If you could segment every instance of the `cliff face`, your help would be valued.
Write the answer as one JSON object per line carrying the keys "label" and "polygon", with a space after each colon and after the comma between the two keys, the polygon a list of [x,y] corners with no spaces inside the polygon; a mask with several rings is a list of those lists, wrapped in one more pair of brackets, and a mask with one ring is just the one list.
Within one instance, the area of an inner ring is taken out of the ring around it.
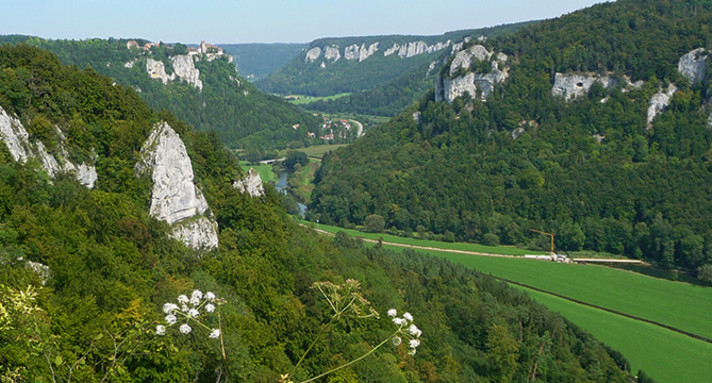
{"label": "cliff face", "polygon": [[190,55],[177,55],[170,58],[175,73],[167,74],[164,63],[150,58],[146,59],[146,70],[150,77],[156,79],[160,79],[164,85],[171,81],[178,79],[186,82],[193,86],[200,91],[202,91],[203,85],[199,77],[201,72],[195,67],[193,59]]}
{"label": "cliff face", "polygon": [[71,173],[83,185],[89,188],[93,188],[98,178],[95,166],[85,164],[87,163],[75,164],[69,161],[69,155],[64,147],[65,139],[60,130],[56,128],[57,140],[57,147],[54,154],[50,154],[44,144],[41,141],[31,142],[29,134],[20,121],[16,118],[7,114],[5,110],[0,107],[0,140],[4,142],[14,160],[25,164],[31,158],[37,159],[48,174],[52,178],[61,173]]}
{"label": "cliff face", "polygon": [[264,196],[264,189],[263,184],[258,172],[254,168],[250,168],[247,175],[241,180],[236,180],[232,185],[241,192],[246,192],[250,195],[254,197]]}
{"label": "cliff face", "polygon": [[196,249],[207,248],[214,248],[218,246],[217,224],[207,217],[211,214],[208,204],[200,190],[195,185],[192,165],[184,144],[178,135],[166,122],[156,125],[156,126],[141,150],[141,160],[135,167],[137,174],[150,173],[153,184],[150,208],[151,215],[172,225],[174,229],[173,235],[184,242],[188,246]]}
{"label": "cliff face", "polygon": [[[435,93],[436,101],[446,101],[450,103],[467,92],[472,98],[477,97],[478,91],[481,99],[486,100],[494,89],[495,85],[502,83],[508,78],[507,55],[488,51],[484,46],[477,44],[456,53],[447,71],[448,75],[436,80]],[[484,62],[489,63],[489,71],[473,70],[473,65]]]}

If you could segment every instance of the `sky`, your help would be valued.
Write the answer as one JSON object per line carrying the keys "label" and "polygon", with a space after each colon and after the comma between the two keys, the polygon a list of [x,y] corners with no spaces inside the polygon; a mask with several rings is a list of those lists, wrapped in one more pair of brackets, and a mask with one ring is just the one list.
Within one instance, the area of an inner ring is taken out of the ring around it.
{"label": "sky", "polygon": [[193,43],[204,41],[215,43],[269,43],[276,42],[305,43],[323,37],[362,36],[394,34],[423,35],[438,35],[449,31],[486,27],[507,23],[556,17],[604,1],[598,0],[327,0],[263,0],[259,1],[229,0],[0,0],[0,34],[24,34],[50,39],[123,38],[143,38],[153,41]]}

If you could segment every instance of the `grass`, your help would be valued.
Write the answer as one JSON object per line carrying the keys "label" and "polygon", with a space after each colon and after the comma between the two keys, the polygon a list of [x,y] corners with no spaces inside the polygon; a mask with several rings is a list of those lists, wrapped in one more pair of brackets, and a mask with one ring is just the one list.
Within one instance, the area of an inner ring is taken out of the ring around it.
{"label": "grass", "polygon": [[[382,233],[367,233],[352,229],[344,229],[339,227],[319,224],[317,228],[332,233],[336,233],[339,231],[343,231],[352,236],[376,240],[380,238],[386,242],[400,243],[408,245],[467,251],[503,255],[522,256],[526,254],[546,254],[545,252],[522,249],[511,246],[487,246],[478,244],[455,242],[451,243],[412,238],[408,238]],[[314,223],[305,221],[300,222],[311,225]]]}
{"label": "grass", "polygon": [[298,171],[294,173],[291,177],[295,178],[299,181],[297,190],[292,191],[297,197],[303,201],[309,201],[311,198],[311,193],[314,189],[314,185],[312,182],[315,174],[319,167],[319,161],[310,159],[309,163]]}
{"label": "grass", "polygon": [[318,101],[325,101],[334,100],[343,97],[348,96],[352,93],[342,93],[336,95],[320,97],[316,97],[300,95],[291,95],[286,97],[288,100],[290,102],[297,105],[303,105],[311,103]]}
{"label": "grass", "polygon": [[240,161],[239,163],[243,170],[247,171],[251,168],[257,170],[263,183],[272,182],[276,182],[278,176],[274,173],[271,165],[264,164],[254,165],[249,165],[247,161]]}
{"label": "grass", "polygon": [[347,144],[336,144],[332,145],[328,144],[324,144],[322,145],[316,145],[303,148],[291,149],[283,150],[279,152],[279,156],[284,157],[288,151],[293,150],[303,152],[309,157],[315,159],[321,160],[324,154],[330,151],[334,151],[340,148],[349,145]]}
{"label": "grass", "polygon": [[[712,288],[655,278],[625,270],[593,265],[560,264],[540,261],[455,254],[436,250],[417,250],[431,255],[441,257],[487,274],[525,284],[598,306],[655,321],[712,339],[712,293]],[[712,374],[712,364],[708,363],[712,355],[712,344],[651,324],[580,304],[530,289],[522,288],[538,301],[551,309],[562,313],[565,317],[588,331],[600,340],[623,353],[630,362],[634,373],[640,368],[659,382],[685,382],[706,381]],[[385,242],[405,243],[447,249],[471,249],[481,245],[459,244],[418,240],[382,234],[365,233],[320,224],[318,228],[332,232],[344,231],[353,236],[375,239],[382,237]],[[383,245],[397,251],[402,251],[404,247]]]}
{"label": "grass", "polygon": [[596,338],[622,353],[629,360],[633,374],[641,369],[658,382],[698,382],[707,381],[712,374],[712,345],[656,326],[584,306],[540,292],[522,288],[538,302],[545,305],[552,311],[559,312],[571,321],[593,334]]}

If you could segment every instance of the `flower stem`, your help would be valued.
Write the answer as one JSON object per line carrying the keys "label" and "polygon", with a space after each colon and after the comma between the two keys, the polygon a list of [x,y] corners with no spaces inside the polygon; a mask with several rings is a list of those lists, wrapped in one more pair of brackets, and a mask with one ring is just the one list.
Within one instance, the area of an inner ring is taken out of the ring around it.
{"label": "flower stem", "polygon": [[349,362],[309,379],[301,382],[302,383],[308,383],[335,372],[356,363],[365,358],[374,352],[386,343],[402,330],[399,327],[399,329],[376,346],[368,352],[361,356]]}

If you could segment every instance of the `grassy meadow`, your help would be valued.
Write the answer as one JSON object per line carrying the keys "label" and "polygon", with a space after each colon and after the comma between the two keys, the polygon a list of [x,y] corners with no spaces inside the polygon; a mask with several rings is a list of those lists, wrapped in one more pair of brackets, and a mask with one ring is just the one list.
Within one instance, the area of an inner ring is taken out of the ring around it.
{"label": "grassy meadow", "polygon": [[278,176],[274,172],[271,165],[265,164],[253,165],[249,165],[247,161],[240,161],[240,165],[244,171],[248,171],[250,168],[254,168],[258,172],[263,183],[272,182],[276,182]]}
{"label": "grassy meadow", "polygon": [[[416,250],[455,262],[484,273],[562,295],[569,298],[661,323],[708,338],[712,338],[712,288],[656,278],[624,270],[595,265],[562,264],[511,257],[489,257],[438,251],[438,248],[511,255],[531,254],[537,252],[509,247],[493,247],[474,244],[440,242],[401,237],[385,234],[367,233],[319,224],[318,228],[332,233],[343,231],[353,236],[390,242],[435,248],[427,250]],[[514,286],[526,291],[535,299],[588,331],[602,341],[624,354],[629,361],[633,372],[641,369],[659,382],[693,382],[706,381],[712,374],[712,344],[659,326],[605,311],[524,287]],[[404,247],[384,245],[389,248],[402,251]]]}

